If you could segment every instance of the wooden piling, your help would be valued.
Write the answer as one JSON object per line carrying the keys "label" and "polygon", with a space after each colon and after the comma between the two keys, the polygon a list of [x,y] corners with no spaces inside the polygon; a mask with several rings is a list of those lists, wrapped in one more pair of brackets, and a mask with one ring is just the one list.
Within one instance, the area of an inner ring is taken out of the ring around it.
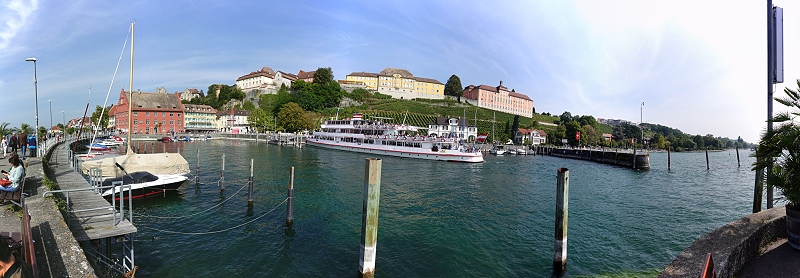
{"label": "wooden piling", "polygon": [[219,182],[219,187],[221,191],[224,191],[224,180],[225,162],[225,153],[223,153],[222,158],[222,165],[221,174]]}
{"label": "wooden piling", "polygon": [[709,162],[708,151],[708,147],[706,146],[705,150],[705,154],[707,166],[707,170],[710,170]]}
{"label": "wooden piling", "polygon": [[567,255],[567,238],[568,216],[568,202],[569,180],[569,170],[566,168],[559,168],[557,176],[557,189],[555,227],[554,244],[554,251],[553,270],[560,273],[566,269]]}
{"label": "wooden piling", "polygon": [[753,207],[753,213],[761,212],[761,208],[763,193],[764,171],[765,170],[761,169],[756,171],[755,180],[754,196]]}
{"label": "wooden piling", "polygon": [[251,159],[250,168],[250,174],[248,182],[248,205],[252,205],[253,201],[253,159]]}
{"label": "wooden piling", "polygon": [[382,160],[378,158],[367,158],[365,163],[364,194],[362,209],[362,229],[359,271],[361,277],[374,277],[376,253],[380,190]]}
{"label": "wooden piling", "polygon": [[669,145],[667,150],[668,156],[668,171],[671,170],[671,154],[670,150],[671,148]]}
{"label": "wooden piling", "polygon": [[293,222],[293,191],[294,167],[290,167],[290,171],[288,188],[287,195],[287,208],[286,223],[290,228]]}
{"label": "wooden piling", "polygon": [[195,183],[199,183],[199,179],[200,161],[200,151],[198,147],[196,154],[196,168]]}
{"label": "wooden piling", "polygon": [[737,162],[738,167],[741,167],[740,161],[739,150],[738,145],[736,145]]}
{"label": "wooden piling", "polygon": [[166,144],[163,144],[163,153],[166,153]]}

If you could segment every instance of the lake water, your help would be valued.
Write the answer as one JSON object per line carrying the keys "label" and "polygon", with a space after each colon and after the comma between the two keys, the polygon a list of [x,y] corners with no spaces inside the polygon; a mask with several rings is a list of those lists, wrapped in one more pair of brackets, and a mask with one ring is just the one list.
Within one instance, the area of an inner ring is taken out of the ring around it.
{"label": "lake water", "polygon": [[[607,275],[614,276],[654,276],[695,239],[751,212],[754,178],[750,165],[754,160],[746,150],[741,151],[741,167],[737,167],[736,151],[709,152],[711,170],[706,170],[705,153],[672,153],[672,171],[667,171],[667,153],[651,153],[651,171],[641,171],[590,162],[543,156],[485,156],[486,163],[468,164],[382,157],[382,177],[376,267],[376,277],[552,277],[553,245],[557,168],[568,167],[570,176],[567,277]],[[365,157],[369,155],[309,147],[297,148],[244,141],[213,140],[204,142],[169,143],[166,149],[181,152],[195,170],[197,149],[201,156],[200,184],[189,183],[174,194],[135,203],[134,223],[139,229],[136,239],[136,262],[143,277],[354,277],[358,272]],[[287,185],[290,166],[295,166],[294,225],[290,230],[285,227]],[[248,209],[246,186],[251,158],[255,165],[254,206]],[[226,153],[224,193],[218,188],[223,153]]]}

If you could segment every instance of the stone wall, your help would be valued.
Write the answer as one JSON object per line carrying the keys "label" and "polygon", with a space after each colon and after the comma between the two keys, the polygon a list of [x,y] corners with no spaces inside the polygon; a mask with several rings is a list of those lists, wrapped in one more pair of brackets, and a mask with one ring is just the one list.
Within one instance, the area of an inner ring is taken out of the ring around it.
{"label": "stone wall", "polygon": [[719,278],[732,277],[749,261],[759,256],[761,248],[776,240],[787,237],[785,221],[785,207],[782,206],[746,216],[719,228],[697,239],[686,249],[678,255],[675,259],[658,277],[688,277],[695,278],[700,275],[704,262],[707,253],[712,253],[714,264],[714,271]]}

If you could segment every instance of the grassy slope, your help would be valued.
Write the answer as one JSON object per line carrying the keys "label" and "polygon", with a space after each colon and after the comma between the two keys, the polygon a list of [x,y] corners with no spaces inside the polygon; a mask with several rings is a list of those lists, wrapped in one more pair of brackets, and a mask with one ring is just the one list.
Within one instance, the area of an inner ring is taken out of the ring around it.
{"label": "grassy slope", "polygon": [[[436,116],[449,117],[462,117],[466,116],[469,120],[470,124],[474,124],[476,118],[480,134],[491,131],[493,117],[500,126],[507,122],[512,124],[514,115],[477,107],[472,105],[451,100],[410,100],[388,99],[386,100],[374,100],[370,103],[341,109],[339,113],[339,118],[348,117],[354,113],[363,113],[367,116],[376,116],[394,118],[387,122],[402,123],[404,119],[406,124],[423,127],[434,121]],[[520,127],[530,127],[534,120],[541,122],[552,123],[557,117],[535,114],[534,118],[520,117]],[[327,109],[321,113],[327,118],[335,116],[337,109]]]}

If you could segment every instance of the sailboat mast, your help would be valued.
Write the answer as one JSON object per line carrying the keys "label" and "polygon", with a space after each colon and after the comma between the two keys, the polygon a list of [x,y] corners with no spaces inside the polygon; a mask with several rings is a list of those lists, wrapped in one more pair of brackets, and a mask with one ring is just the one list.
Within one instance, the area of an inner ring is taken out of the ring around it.
{"label": "sailboat mast", "polygon": [[133,78],[134,56],[134,32],[135,22],[131,24],[131,47],[130,68],[129,89],[128,100],[127,107],[128,105],[128,110],[127,114],[128,118],[128,129],[127,133],[128,153],[132,152],[131,144],[132,144],[131,140],[132,124],[131,118],[132,110],[132,88]]}

